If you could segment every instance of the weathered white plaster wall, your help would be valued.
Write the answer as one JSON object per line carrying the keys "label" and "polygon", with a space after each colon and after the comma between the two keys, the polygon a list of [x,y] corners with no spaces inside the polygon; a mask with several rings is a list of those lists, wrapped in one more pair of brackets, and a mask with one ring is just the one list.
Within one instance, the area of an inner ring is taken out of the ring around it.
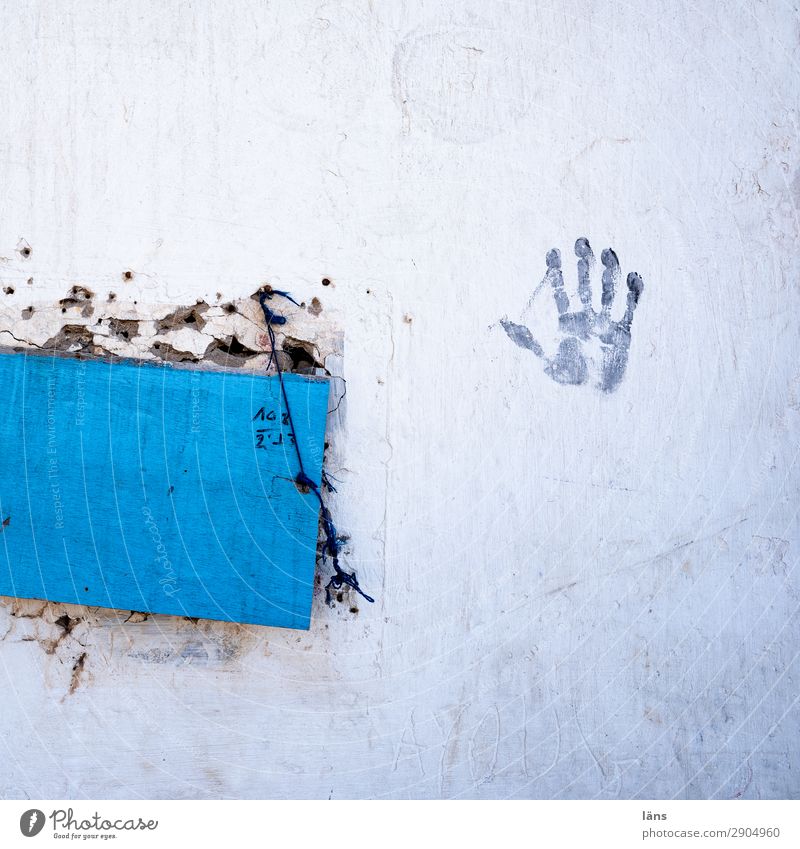
{"label": "weathered white plaster wall", "polygon": [[[331,419],[329,469],[341,481],[334,514],[351,539],[346,560],[378,602],[349,598],[332,611],[318,594],[310,633],[209,623],[8,600],[0,610],[0,794],[6,797],[785,797],[798,795],[798,434],[800,427],[798,344],[798,15],[787,3],[329,2],[135,3],[25,3],[3,8],[0,50],[0,284],[0,345],[50,340],[64,322],[87,326],[100,344],[110,316],[143,319],[146,335],[130,344],[146,356],[159,316],[202,298],[211,305],[214,332],[233,332],[221,304],[246,300],[265,281],[323,306],[319,316],[295,309],[289,333],[315,342],[347,384],[346,400]],[[635,316],[627,371],[616,393],[555,383],[532,352],[513,345],[498,322],[503,317],[556,331],[557,311],[542,280],[547,250],[560,248],[569,292],[577,286],[572,246],[578,235],[618,251],[623,272],[640,272],[646,286]],[[74,285],[91,289],[95,313],[57,304]]]}

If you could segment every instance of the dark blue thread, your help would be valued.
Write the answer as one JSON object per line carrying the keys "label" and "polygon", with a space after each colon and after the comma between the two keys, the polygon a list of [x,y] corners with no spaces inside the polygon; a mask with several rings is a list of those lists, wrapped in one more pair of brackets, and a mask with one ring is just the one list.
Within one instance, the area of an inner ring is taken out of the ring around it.
{"label": "dark blue thread", "polygon": [[328,492],[337,493],[338,491],[331,481],[336,479],[326,473],[323,468],[322,475],[322,485]]}
{"label": "dark blue thread", "polygon": [[[319,487],[305,472],[298,440],[296,435],[280,364],[276,354],[276,339],[273,325],[285,325],[287,318],[273,310],[265,303],[275,295],[280,296],[299,306],[288,292],[268,288],[259,297],[259,303],[264,314],[271,348],[268,366],[275,364],[283,399],[299,465],[299,471],[295,479],[298,485],[308,487],[315,495],[319,503],[325,539],[322,549],[322,560],[324,566],[329,555],[335,572],[326,586],[326,604],[333,605],[331,590],[340,590],[344,584],[351,587],[370,603],[374,603],[374,599],[366,594],[360,587],[355,572],[347,573],[339,565],[339,556],[344,540],[338,533],[330,513],[325,504]],[[335,492],[323,470],[322,477],[323,485]]]}

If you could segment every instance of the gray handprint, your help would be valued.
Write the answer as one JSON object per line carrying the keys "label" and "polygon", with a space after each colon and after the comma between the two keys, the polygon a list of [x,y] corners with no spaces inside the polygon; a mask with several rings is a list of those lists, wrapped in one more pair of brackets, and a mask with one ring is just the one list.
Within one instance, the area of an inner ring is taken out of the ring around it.
{"label": "gray handprint", "polygon": [[587,382],[592,372],[596,374],[596,386],[603,391],[610,393],[616,390],[622,380],[627,365],[633,315],[644,287],[642,279],[634,271],[627,276],[627,302],[624,316],[618,322],[611,319],[611,311],[620,277],[620,270],[617,255],[610,247],[602,251],[601,260],[603,265],[601,307],[599,313],[593,309],[590,276],[595,259],[587,238],[579,238],[575,244],[575,253],[578,258],[578,292],[582,309],[570,312],[569,299],[564,288],[560,252],[554,248],[547,255],[547,272],[542,284],[550,282],[559,316],[558,327],[560,338],[557,353],[551,358],[546,356],[542,347],[533,337],[528,327],[503,318],[500,323],[511,340],[520,347],[530,350],[545,361],[545,372],[557,383],[579,385]]}

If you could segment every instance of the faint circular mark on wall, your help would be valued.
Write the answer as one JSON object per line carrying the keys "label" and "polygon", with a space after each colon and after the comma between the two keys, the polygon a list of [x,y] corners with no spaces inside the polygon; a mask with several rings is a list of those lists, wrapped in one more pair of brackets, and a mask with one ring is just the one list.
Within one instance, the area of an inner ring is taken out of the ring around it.
{"label": "faint circular mark on wall", "polygon": [[403,128],[406,133],[417,127],[445,140],[457,143],[474,143],[484,141],[510,129],[530,108],[530,88],[522,44],[510,33],[476,27],[413,33],[397,46],[394,57],[393,78],[394,97],[403,114]]}

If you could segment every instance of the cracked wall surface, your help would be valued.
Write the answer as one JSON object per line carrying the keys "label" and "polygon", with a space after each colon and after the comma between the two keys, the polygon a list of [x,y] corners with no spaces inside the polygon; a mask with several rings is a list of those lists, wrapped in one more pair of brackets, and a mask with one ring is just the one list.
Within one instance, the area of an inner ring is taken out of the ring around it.
{"label": "cracked wall surface", "polygon": [[[331,609],[318,585],[309,633],[10,599],[0,600],[1,796],[9,798],[422,797],[781,798],[798,793],[798,477],[794,452],[800,430],[800,371],[797,366],[798,41],[796,13],[775,3],[742,11],[729,1],[702,9],[680,1],[666,13],[613,2],[558,5],[451,2],[241,4],[235,17],[219,3],[173,7],[143,1],[114,10],[92,0],[58,5],[36,2],[3,10],[0,232],[0,346],[78,356],[131,357],[187,368],[264,370],[269,346],[254,295],[264,284],[293,293],[277,338],[284,367],[327,370],[333,378],[325,466],[336,488],[329,505],[346,542],[343,559],[376,603],[344,592]],[[527,338],[553,357],[561,329],[580,341],[582,323],[602,316],[611,248],[645,288],[621,286],[607,324],[585,327],[626,359],[611,393],[581,378],[554,380]],[[632,332],[625,316],[625,297],[640,295]],[[564,283],[550,279],[558,249]],[[588,241],[599,259],[590,270]]]}

